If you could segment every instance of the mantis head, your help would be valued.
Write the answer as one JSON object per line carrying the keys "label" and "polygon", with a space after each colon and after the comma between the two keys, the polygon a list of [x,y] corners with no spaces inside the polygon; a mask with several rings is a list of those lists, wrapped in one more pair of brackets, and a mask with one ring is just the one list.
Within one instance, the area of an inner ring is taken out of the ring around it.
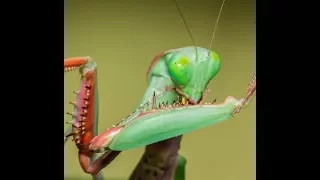
{"label": "mantis head", "polygon": [[191,46],[167,51],[159,57],[158,62],[154,62],[154,65],[150,69],[148,73],[149,77],[153,75],[158,75],[163,76],[169,78],[175,86],[174,88],[179,95],[181,96],[184,103],[197,104],[202,100],[202,96],[207,87],[207,84],[216,76],[220,69],[221,64],[219,55],[216,53],[207,49],[199,47]]}
{"label": "mantis head", "polygon": [[217,53],[208,50],[203,48],[197,48],[197,53],[194,47],[188,47],[178,52],[172,53],[167,55],[167,63],[168,73],[175,85],[176,91],[191,104],[198,104],[199,101],[201,101],[203,93],[207,87],[207,84],[216,76],[220,69],[220,58]]}

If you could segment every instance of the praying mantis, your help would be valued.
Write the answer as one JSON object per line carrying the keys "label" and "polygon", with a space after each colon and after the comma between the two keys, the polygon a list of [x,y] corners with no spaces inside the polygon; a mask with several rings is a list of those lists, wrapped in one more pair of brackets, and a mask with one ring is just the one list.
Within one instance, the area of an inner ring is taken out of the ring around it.
{"label": "praying mantis", "polygon": [[[239,100],[233,97],[227,97],[223,103],[209,102],[211,103],[203,103],[206,97],[208,83],[216,76],[220,69],[221,64],[221,60],[218,54],[212,50],[196,46],[189,46],[185,47],[164,51],[155,56],[147,72],[148,86],[139,104],[130,115],[112,127],[101,133],[98,133],[97,128],[99,112],[98,107],[97,64],[91,57],[77,57],[65,59],[64,64],[65,72],[73,71],[78,69],[81,76],[80,86],[79,91],[74,92],[77,96],[76,101],[71,103],[74,107],[73,112],[68,113],[73,119],[68,122],[72,127],[70,132],[66,133],[65,140],[71,136],[79,150],[79,158],[80,164],[84,172],[91,174],[95,176],[107,165],[122,151],[140,147],[175,138],[187,133],[194,131],[230,118],[241,110],[249,105],[256,91],[256,78],[254,74],[244,97]],[[103,153],[98,157],[93,157],[98,153]]]}

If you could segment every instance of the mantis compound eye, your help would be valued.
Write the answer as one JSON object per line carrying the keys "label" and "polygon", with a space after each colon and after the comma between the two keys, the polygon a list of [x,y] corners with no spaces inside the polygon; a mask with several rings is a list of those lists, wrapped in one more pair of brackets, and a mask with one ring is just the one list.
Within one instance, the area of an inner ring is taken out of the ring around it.
{"label": "mantis compound eye", "polygon": [[208,65],[209,71],[208,69],[209,73],[210,78],[209,76],[210,80],[211,79],[216,76],[220,69],[221,65],[220,57],[219,56],[216,52],[212,51],[210,51],[209,60],[209,67]]}
{"label": "mantis compound eye", "polygon": [[168,62],[168,71],[173,80],[179,85],[182,86],[186,85],[191,80],[193,68],[193,65],[187,57],[181,56],[172,56]]}

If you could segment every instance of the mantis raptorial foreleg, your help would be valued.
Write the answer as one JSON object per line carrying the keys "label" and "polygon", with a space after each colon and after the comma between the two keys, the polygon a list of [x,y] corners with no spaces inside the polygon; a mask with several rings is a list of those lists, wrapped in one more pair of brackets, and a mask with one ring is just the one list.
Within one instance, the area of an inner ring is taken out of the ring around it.
{"label": "mantis raptorial foreleg", "polygon": [[[73,135],[73,139],[78,146],[79,150],[79,157],[80,163],[82,168],[86,168],[95,180],[103,180],[102,172],[99,172],[100,168],[97,172],[89,171],[97,166],[105,166],[111,162],[119,153],[117,152],[112,152],[110,158],[107,157],[110,153],[106,153],[98,158],[93,163],[86,167],[87,164],[85,162],[89,161],[89,162],[96,158],[94,153],[88,152],[85,143],[89,143],[93,136],[97,132],[94,128],[94,121],[97,121],[96,112],[89,110],[89,106],[94,107],[94,102],[97,107],[99,102],[92,99],[88,100],[90,91],[95,89],[95,75],[96,67],[94,62],[88,57],[77,57],[64,60],[64,67],[65,73],[78,67],[82,67],[80,72],[86,72],[81,74],[81,91],[75,91],[78,97],[78,101],[86,101],[81,105],[76,102],[70,102],[75,106],[73,113],[67,113],[73,117],[73,120],[71,121],[72,127],[67,130],[64,136],[64,143],[66,143],[69,137]],[[86,137],[81,139],[80,140],[75,133],[80,133]],[[79,118],[78,124],[74,122]],[[85,134],[85,126],[88,134]],[[92,93],[97,95],[97,91]],[[81,140],[82,144],[80,146],[79,144]],[[88,121],[84,122],[85,118]],[[90,84],[85,84],[89,82]]]}

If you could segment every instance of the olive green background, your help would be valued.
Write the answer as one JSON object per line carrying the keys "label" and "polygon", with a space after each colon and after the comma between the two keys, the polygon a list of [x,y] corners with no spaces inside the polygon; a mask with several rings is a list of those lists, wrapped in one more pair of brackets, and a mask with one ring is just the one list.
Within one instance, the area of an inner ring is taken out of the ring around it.
{"label": "olive green background", "polygon": [[[118,0],[114,1],[100,0],[89,1],[81,0],[65,0],[65,58],[77,56],[91,56],[98,64],[100,111],[99,133],[128,115],[135,107],[142,96],[147,85],[146,80],[146,71],[151,61],[156,54],[165,50],[192,45],[189,35],[173,1],[169,0]],[[187,158],[187,180],[250,180],[255,179],[255,99],[249,108],[245,109],[234,118],[213,126],[184,135],[180,153]],[[222,57],[222,69],[209,85],[211,92],[208,99],[217,98],[218,103],[222,101],[228,96],[243,97],[249,82],[255,69],[255,5],[253,0],[227,0],[222,13],[212,48]],[[177,1],[198,46],[208,47],[213,29],[221,4],[223,0],[177,0]],[[127,179],[141,156],[143,148],[124,151],[103,172],[106,179]],[[92,176],[83,173],[78,161],[77,150],[73,142],[69,141],[66,146],[65,155],[65,173],[66,179],[90,179]],[[72,111],[72,106],[68,105],[68,101],[74,101],[76,96],[71,92],[78,89],[80,76],[77,72],[65,73],[65,112]],[[70,120],[69,116],[65,114],[65,119]],[[65,129],[69,126],[65,125]]]}

